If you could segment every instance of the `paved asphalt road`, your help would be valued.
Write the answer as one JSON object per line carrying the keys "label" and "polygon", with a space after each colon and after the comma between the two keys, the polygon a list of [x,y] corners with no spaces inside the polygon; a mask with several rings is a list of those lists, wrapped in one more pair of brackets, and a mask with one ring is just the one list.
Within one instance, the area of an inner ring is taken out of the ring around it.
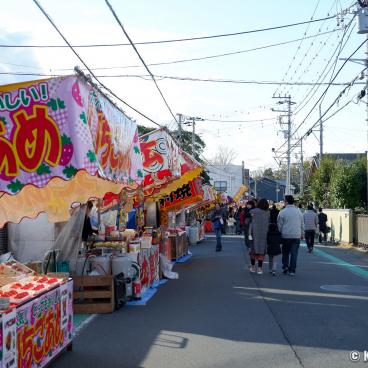
{"label": "paved asphalt road", "polygon": [[274,277],[267,273],[261,276],[250,274],[247,267],[248,262],[241,239],[223,239],[223,253],[214,253],[215,241],[210,239],[192,248],[194,255],[188,262],[174,266],[181,278],[160,287],[157,293],[147,306],[129,306],[109,315],[99,315],[79,333],[74,342],[73,352],[63,354],[52,367],[122,368],[126,367],[165,368],[217,367],[242,368],[278,367],[283,368],[306,367],[368,367],[368,362],[352,363],[348,357],[351,350],[362,352],[368,349],[368,292],[334,292],[321,289],[321,285],[349,285],[368,288],[368,256],[357,251],[322,247],[313,254],[307,254],[305,246],[300,249],[297,273],[296,277],[281,275]]}

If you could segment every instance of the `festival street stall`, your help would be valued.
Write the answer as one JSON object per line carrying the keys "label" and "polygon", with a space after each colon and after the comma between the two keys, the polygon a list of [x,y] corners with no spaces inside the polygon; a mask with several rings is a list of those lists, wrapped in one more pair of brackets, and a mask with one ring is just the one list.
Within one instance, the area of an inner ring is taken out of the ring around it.
{"label": "festival street stall", "polygon": [[200,241],[204,240],[206,232],[213,232],[213,227],[212,222],[209,218],[210,214],[214,208],[214,205],[216,201],[216,191],[212,186],[208,185],[202,185],[203,193],[203,200],[197,202],[190,205],[186,210],[186,222],[190,225],[189,230],[189,238],[190,244],[195,244]]}
{"label": "festival street stall", "polygon": [[[168,220],[171,214],[174,218],[176,213],[188,203],[201,199],[199,186],[193,179],[197,177],[202,170],[201,166],[187,154],[183,151],[165,129],[160,129],[140,137],[140,147],[142,156],[144,179],[142,185],[135,190],[126,189],[120,194],[108,193],[104,196],[103,203],[104,207],[116,210],[116,215],[111,224],[118,224],[119,230],[127,229],[122,233],[114,232],[115,239],[105,232],[105,241],[116,243],[123,241],[127,255],[131,262],[130,266],[125,267],[132,281],[132,285],[126,284],[127,299],[137,299],[159,281],[160,267],[160,252],[166,255],[168,260],[175,260],[187,253],[187,235],[185,231],[185,226],[179,227]],[[109,263],[99,255],[93,259],[93,263],[98,266],[97,272],[106,272]],[[78,273],[89,269],[89,262],[85,263],[82,258]],[[104,242],[95,242],[96,249],[103,247]],[[110,226],[105,221],[105,230]],[[117,259],[113,258],[113,266]],[[119,240],[119,234],[124,237]],[[133,266],[134,270],[129,271]],[[130,238],[128,242],[126,238]]]}
{"label": "festival street stall", "polygon": [[[177,214],[180,214],[183,209],[184,212],[189,205],[203,201],[204,193],[202,186],[202,181],[200,178],[196,178],[175,191],[164,197],[159,200],[160,208],[160,213],[164,223],[168,217],[167,213],[171,213],[172,215],[170,219],[172,221],[169,228],[176,227],[176,222]],[[169,260],[179,259],[188,253],[188,244],[187,237],[191,237],[190,227],[184,227],[185,231],[178,231],[175,233],[171,232],[171,242],[165,243],[164,253]]]}
{"label": "festival street stall", "polygon": [[[24,218],[33,218],[46,211],[50,222],[69,221],[65,228],[71,223],[77,231],[61,232],[55,245],[62,260],[70,260],[70,271],[77,266],[77,257],[85,214],[85,205],[70,218],[72,204],[82,204],[93,198],[103,198],[106,193],[121,193],[123,189],[135,190],[143,179],[142,162],[136,124],[117,108],[93,86],[75,75],[4,86],[0,87],[0,227],[9,222],[18,223]],[[40,275],[13,259],[2,259],[0,265],[0,367],[42,367],[48,364],[55,356],[72,342],[73,314],[73,281],[64,273]]]}
{"label": "festival street stall", "polygon": [[[201,165],[192,157],[181,149],[177,143],[171,136],[167,130],[163,128],[144,135],[140,137],[141,148],[143,160],[144,178],[143,187],[145,198],[145,203],[146,211],[154,214],[155,220],[152,222],[161,227],[161,253],[164,253],[168,259],[179,259],[187,250],[187,235],[185,231],[185,223],[184,219],[179,225],[176,221],[177,212],[181,210],[184,211],[185,203],[196,197],[200,194],[199,188],[197,184],[194,180],[199,176],[203,169]],[[168,249],[182,249],[180,253],[174,252],[169,252]],[[176,244],[186,244],[182,246],[176,246]]]}

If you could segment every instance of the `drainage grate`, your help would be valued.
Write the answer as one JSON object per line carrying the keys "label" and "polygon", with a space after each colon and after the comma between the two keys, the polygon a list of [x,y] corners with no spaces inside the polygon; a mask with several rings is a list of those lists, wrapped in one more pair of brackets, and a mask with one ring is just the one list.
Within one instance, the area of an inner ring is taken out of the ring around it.
{"label": "drainage grate", "polygon": [[322,284],[321,289],[328,291],[336,292],[353,293],[368,293],[368,286],[354,285],[323,285]]}

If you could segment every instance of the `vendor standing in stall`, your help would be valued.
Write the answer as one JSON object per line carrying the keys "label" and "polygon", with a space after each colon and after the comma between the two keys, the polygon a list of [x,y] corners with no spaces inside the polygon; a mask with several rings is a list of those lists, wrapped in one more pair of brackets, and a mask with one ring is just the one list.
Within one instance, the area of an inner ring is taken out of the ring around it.
{"label": "vendor standing in stall", "polygon": [[93,229],[92,227],[91,220],[91,214],[93,207],[93,203],[92,201],[88,201],[87,204],[86,213],[83,227],[82,234],[82,239],[83,241],[87,241],[89,236],[90,236],[95,233],[96,233],[97,235],[98,231]]}

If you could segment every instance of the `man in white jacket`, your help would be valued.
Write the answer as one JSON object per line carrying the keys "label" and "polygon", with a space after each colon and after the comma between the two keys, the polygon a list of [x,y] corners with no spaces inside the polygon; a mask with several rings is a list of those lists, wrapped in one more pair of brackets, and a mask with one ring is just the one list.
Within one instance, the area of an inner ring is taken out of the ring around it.
{"label": "man in white jacket", "polygon": [[303,237],[304,229],[304,222],[302,213],[294,204],[294,198],[290,195],[285,195],[285,208],[279,213],[277,222],[280,233],[281,231],[282,241],[282,253],[283,273],[286,274],[288,273],[294,277],[296,270],[297,260],[300,241]]}

